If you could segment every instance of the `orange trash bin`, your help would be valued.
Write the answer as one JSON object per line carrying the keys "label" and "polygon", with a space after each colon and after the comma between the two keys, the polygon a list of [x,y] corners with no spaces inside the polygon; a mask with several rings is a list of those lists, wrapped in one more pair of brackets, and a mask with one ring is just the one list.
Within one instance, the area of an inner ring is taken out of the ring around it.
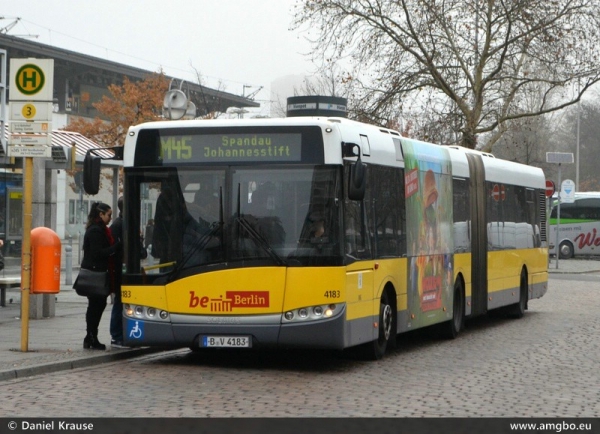
{"label": "orange trash bin", "polygon": [[30,292],[34,294],[55,294],[60,292],[61,246],[61,242],[57,234],[51,229],[44,227],[38,227],[31,230],[31,288]]}

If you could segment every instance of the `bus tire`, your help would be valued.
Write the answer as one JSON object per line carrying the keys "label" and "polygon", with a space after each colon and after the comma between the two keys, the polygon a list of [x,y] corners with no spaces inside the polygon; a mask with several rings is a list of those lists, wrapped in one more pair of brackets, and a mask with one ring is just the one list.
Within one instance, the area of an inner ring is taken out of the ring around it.
{"label": "bus tire", "polygon": [[518,302],[508,307],[507,313],[509,317],[519,319],[523,317],[527,308],[528,295],[528,291],[527,274],[524,268],[521,273],[520,280],[520,293]]}
{"label": "bus tire", "polygon": [[395,325],[396,323],[394,308],[388,291],[384,291],[380,300],[380,307],[378,327],[378,338],[375,340],[366,344],[362,345],[358,348],[361,358],[368,360],[379,360],[384,357],[387,348],[393,338],[395,341],[396,333]]}
{"label": "bus tire", "polygon": [[457,278],[454,286],[453,297],[453,306],[452,319],[442,324],[442,336],[447,339],[455,339],[464,327],[465,315],[465,298],[464,287],[461,279]]}
{"label": "bus tire", "polygon": [[559,258],[562,259],[569,259],[573,257],[574,255],[574,248],[573,244],[569,241],[564,241],[560,243],[559,248]]}

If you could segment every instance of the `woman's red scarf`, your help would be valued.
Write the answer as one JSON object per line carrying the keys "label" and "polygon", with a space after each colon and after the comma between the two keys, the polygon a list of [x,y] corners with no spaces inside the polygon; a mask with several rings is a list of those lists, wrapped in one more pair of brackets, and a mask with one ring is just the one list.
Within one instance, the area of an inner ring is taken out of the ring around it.
{"label": "woman's red scarf", "polygon": [[[111,288],[111,292],[115,292],[115,266],[114,255],[108,256],[108,271],[110,276]],[[115,242],[112,233],[111,229],[100,219],[100,224],[104,227],[105,233],[111,247]]]}
{"label": "woman's red scarf", "polygon": [[109,244],[112,245],[114,244],[114,238],[113,238],[111,229],[108,226],[104,225],[106,235],[109,241]]}

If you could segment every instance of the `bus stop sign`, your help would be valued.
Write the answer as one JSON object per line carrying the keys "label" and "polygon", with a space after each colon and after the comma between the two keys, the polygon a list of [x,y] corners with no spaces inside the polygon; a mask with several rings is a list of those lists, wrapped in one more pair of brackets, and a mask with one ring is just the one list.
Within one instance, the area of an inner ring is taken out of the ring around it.
{"label": "bus stop sign", "polygon": [[555,185],[553,181],[551,180],[546,180],[546,186],[545,193],[546,197],[550,198],[555,192]]}
{"label": "bus stop sign", "polygon": [[561,183],[560,200],[563,203],[574,203],[575,197],[575,191],[576,187],[574,182],[570,179],[566,179]]}

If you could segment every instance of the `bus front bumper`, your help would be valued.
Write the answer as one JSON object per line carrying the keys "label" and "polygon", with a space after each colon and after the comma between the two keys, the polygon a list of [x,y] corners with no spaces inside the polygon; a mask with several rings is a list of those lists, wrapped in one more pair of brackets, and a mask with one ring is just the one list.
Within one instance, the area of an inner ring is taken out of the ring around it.
{"label": "bus front bumper", "polygon": [[242,336],[251,336],[252,347],[312,348],[317,349],[343,349],[345,345],[345,308],[342,312],[331,318],[326,318],[316,321],[306,321],[282,323],[280,314],[274,315],[264,315],[248,317],[209,317],[186,315],[171,315],[171,322],[141,320],[124,317],[125,339],[125,344],[129,346],[160,346],[177,348],[186,347],[200,347],[203,337],[208,336],[214,337],[225,336],[231,337]]}

